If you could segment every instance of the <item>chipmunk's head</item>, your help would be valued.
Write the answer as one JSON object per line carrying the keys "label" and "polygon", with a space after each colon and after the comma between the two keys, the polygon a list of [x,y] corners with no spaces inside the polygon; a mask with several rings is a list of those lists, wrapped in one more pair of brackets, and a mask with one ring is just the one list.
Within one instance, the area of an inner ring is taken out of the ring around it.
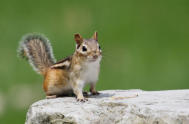
{"label": "chipmunk's head", "polygon": [[79,56],[87,61],[94,62],[92,61],[100,60],[102,56],[102,51],[100,46],[98,42],[98,36],[96,31],[93,36],[91,37],[93,38],[87,39],[83,39],[81,35],[80,34],[76,34],[74,35],[76,43],[76,54],[79,55]]}

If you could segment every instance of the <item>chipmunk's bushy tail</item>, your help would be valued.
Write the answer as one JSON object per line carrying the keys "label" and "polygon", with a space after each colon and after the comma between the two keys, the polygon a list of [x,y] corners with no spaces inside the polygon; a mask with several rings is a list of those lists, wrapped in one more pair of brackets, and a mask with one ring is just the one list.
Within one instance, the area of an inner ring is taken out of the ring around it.
{"label": "chipmunk's bushy tail", "polygon": [[55,59],[52,50],[52,48],[49,41],[45,36],[38,34],[28,34],[24,36],[21,41],[18,50],[18,54],[19,56],[27,59],[34,70],[43,75],[45,75],[46,71],[48,68],[50,66],[54,64],[56,60]]}

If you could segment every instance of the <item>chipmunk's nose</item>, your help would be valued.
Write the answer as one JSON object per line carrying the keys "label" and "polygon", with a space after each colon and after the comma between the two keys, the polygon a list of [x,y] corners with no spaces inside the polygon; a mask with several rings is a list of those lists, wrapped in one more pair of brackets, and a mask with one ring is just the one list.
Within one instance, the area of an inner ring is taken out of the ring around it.
{"label": "chipmunk's nose", "polygon": [[98,57],[99,56],[95,55],[94,54],[93,59],[97,59]]}

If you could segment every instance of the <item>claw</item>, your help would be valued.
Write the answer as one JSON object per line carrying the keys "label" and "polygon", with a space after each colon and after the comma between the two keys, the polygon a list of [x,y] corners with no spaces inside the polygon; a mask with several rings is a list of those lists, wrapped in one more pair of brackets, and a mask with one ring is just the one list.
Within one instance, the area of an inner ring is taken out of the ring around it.
{"label": "claw", "polygon": [[85,102],[89,100],[86,98],[77,98],[77,101],[80,102]]}

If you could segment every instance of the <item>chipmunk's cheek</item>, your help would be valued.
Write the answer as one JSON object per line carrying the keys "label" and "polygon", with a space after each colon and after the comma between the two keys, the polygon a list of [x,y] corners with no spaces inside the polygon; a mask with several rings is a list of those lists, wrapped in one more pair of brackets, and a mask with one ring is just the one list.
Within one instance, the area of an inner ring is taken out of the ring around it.
{"label": "chipmunk's cheek", "polygon": [[102,54],[103,53],[99,51],[98,54],[98,56],[101,56]]}
{"label": "chipmunk's cheek", "polygon": [[86,52],[78,51],[78,53],[84,56],[88,55],[87,54]]}
{"label": "chipmunk's cheek", "polygon": [[87,56],[87,59],[92,59],[94,57],[90,56]]}

